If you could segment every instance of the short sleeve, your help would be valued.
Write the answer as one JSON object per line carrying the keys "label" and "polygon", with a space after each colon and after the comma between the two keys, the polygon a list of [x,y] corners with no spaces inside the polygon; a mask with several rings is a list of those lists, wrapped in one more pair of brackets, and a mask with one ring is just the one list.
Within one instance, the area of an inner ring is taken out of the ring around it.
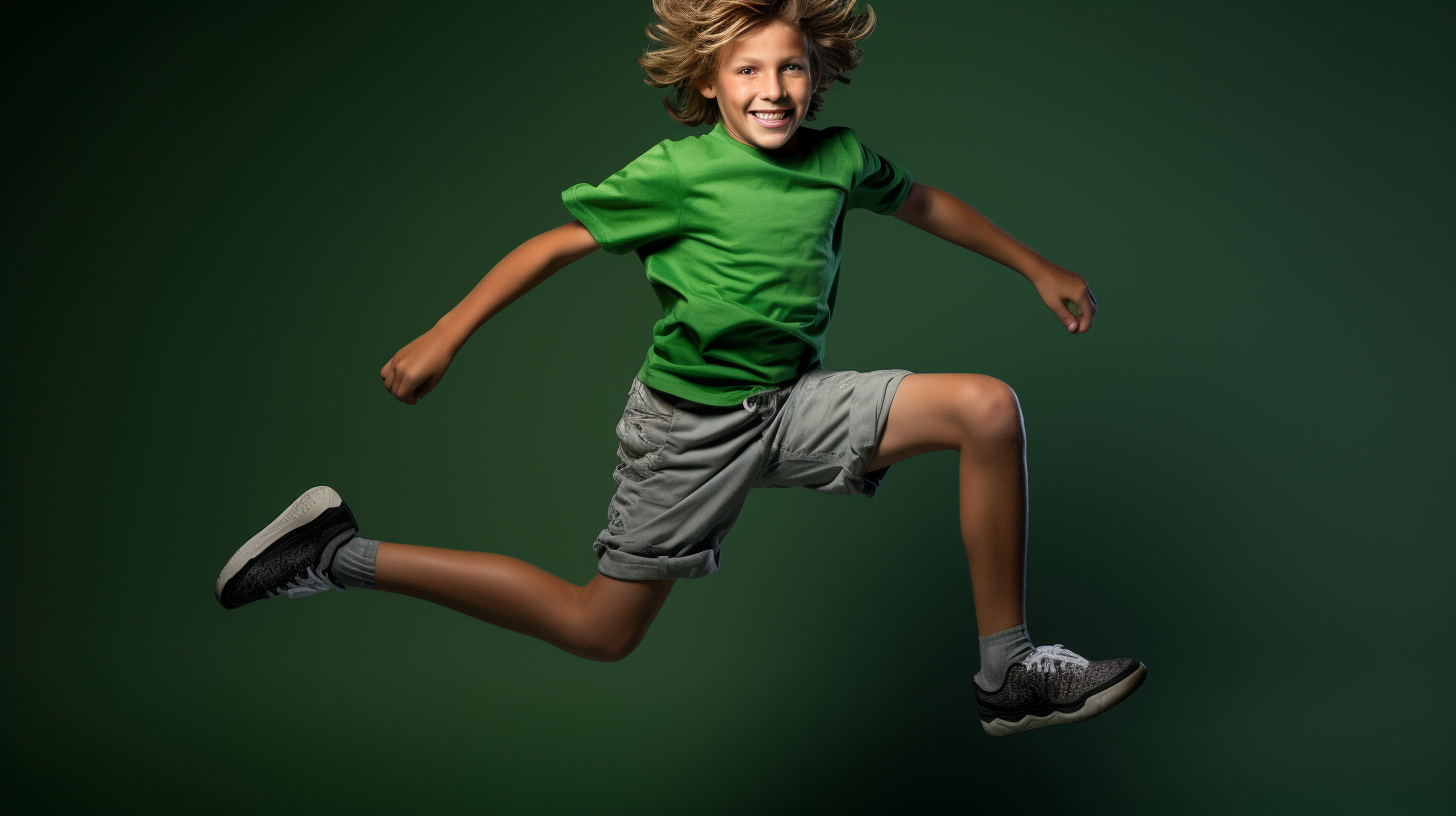
{"label": "short sleeve", "polygon": [[669,141],[663,141],[594,187],[585,183],[576,184],[561,193],[563,203],[574,217],[581,221],[602,248],[611,254],[624,254],[651,242],[672,236],[678,229],[681,192],[677,169],[668,149]]}
{"label": "short sleeve", "polygon": [[914,183],[913,176],[908,170],[881,156],[858,142],[851,130],[848,135],[861,154],[862,170],[855,178],[855,184],[850,192],[848,209],[861,208],[885,215],[894,213],[903,203]]}

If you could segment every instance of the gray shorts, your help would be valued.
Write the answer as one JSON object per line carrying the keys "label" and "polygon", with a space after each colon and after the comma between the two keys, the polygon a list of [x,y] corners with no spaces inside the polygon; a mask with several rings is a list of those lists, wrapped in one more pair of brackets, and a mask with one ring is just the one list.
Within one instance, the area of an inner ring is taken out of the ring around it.
{"label": "gray shorts", "polygon": [[608,524],[593,543],[600,573],[623,580],[702,577],[721,566],[721,543],[735,522],[751,487],[802,487],[829,494],[875,495],[890,468],[866,472],[884,429],[895,392],[908,370],[840,371],[813,369],[775,390],[754,394],[746,405],[712,406],[676,397],[648,387],[634,376],[623,415],[617,426],[619,464],[612,475],[619,486],[608,506]]}

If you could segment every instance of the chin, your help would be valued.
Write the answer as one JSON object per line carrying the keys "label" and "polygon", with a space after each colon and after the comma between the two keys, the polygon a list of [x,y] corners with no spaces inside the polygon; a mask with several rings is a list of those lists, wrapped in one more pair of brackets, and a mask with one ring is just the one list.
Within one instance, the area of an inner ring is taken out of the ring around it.
{"label": "chin", "polygon": [[791,141],[799,126],[795,125],[781,135],[777,134],[767,134],[763,135],[755,134],[753,140],[756,145],[762,149],[771,150],[783,147]]}

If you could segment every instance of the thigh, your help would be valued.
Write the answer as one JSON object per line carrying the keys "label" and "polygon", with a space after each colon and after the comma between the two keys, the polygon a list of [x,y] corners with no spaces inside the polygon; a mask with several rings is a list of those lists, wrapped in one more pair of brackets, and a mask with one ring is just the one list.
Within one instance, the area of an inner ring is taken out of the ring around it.
{"label": "thigh", "polygon": [[721,567],[721,544],[738,517],[761,458],[760,419],[739,406],[719,407],[668,398],[634,380],[627,407],[617,428],[620,463],[612,475],[618,486],[608,505],[608,523],[593,542],[600,574],[627,581],[703,577]]}
{"label": "thigh", "polygon": [[790,387],[782,411],[766,432],[764,468],[754,483],[755,487],[805,487],[825,494],[861,494],[873,499],[885,479],[885,468],[871,467],[876,445],[884,429],[892,401],[901,382],[913,374],[906,369],[885,369],[866,371],[813,369],[800,376]]}
{"label": "thigh", "polygon": [[896,393],[871,469],[885,467],[914,456],[939,450],[959,450],[977,430],[1001,426],[1009,404],[1014,405],[1015,396],[1004,382],[986,375],[965,373],[920,373],[906,376]]}

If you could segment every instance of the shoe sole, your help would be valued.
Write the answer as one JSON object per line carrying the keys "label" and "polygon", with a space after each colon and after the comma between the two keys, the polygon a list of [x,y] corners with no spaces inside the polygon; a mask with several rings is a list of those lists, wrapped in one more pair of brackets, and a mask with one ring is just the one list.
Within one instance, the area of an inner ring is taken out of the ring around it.
{"label": "shoe sole", "polygon": [[219,576],[215,585],[215,596],[219,603],[225,586],[240,570],[274,543],[291,532],[313,521],[328,510],[343,504],[341,496],[329,486],[319,486],[306,491],[265,528],[246,542],[228,561]]}
{"label": "shoe sole", "polygon": [[1147,673],[1145,665],[1139,663],[1137,670],[1124,679],[1102,691],[1089,697],[1080,708],[1069,712],[1056,711],[1044,716],[1027,716],[1015,721],[996,719],[982,722],[983,729],[991,736],[1006,736],[1052,725],[1085,721],[1097,716],[1118,704],[1129,696],[1144,682]]}

